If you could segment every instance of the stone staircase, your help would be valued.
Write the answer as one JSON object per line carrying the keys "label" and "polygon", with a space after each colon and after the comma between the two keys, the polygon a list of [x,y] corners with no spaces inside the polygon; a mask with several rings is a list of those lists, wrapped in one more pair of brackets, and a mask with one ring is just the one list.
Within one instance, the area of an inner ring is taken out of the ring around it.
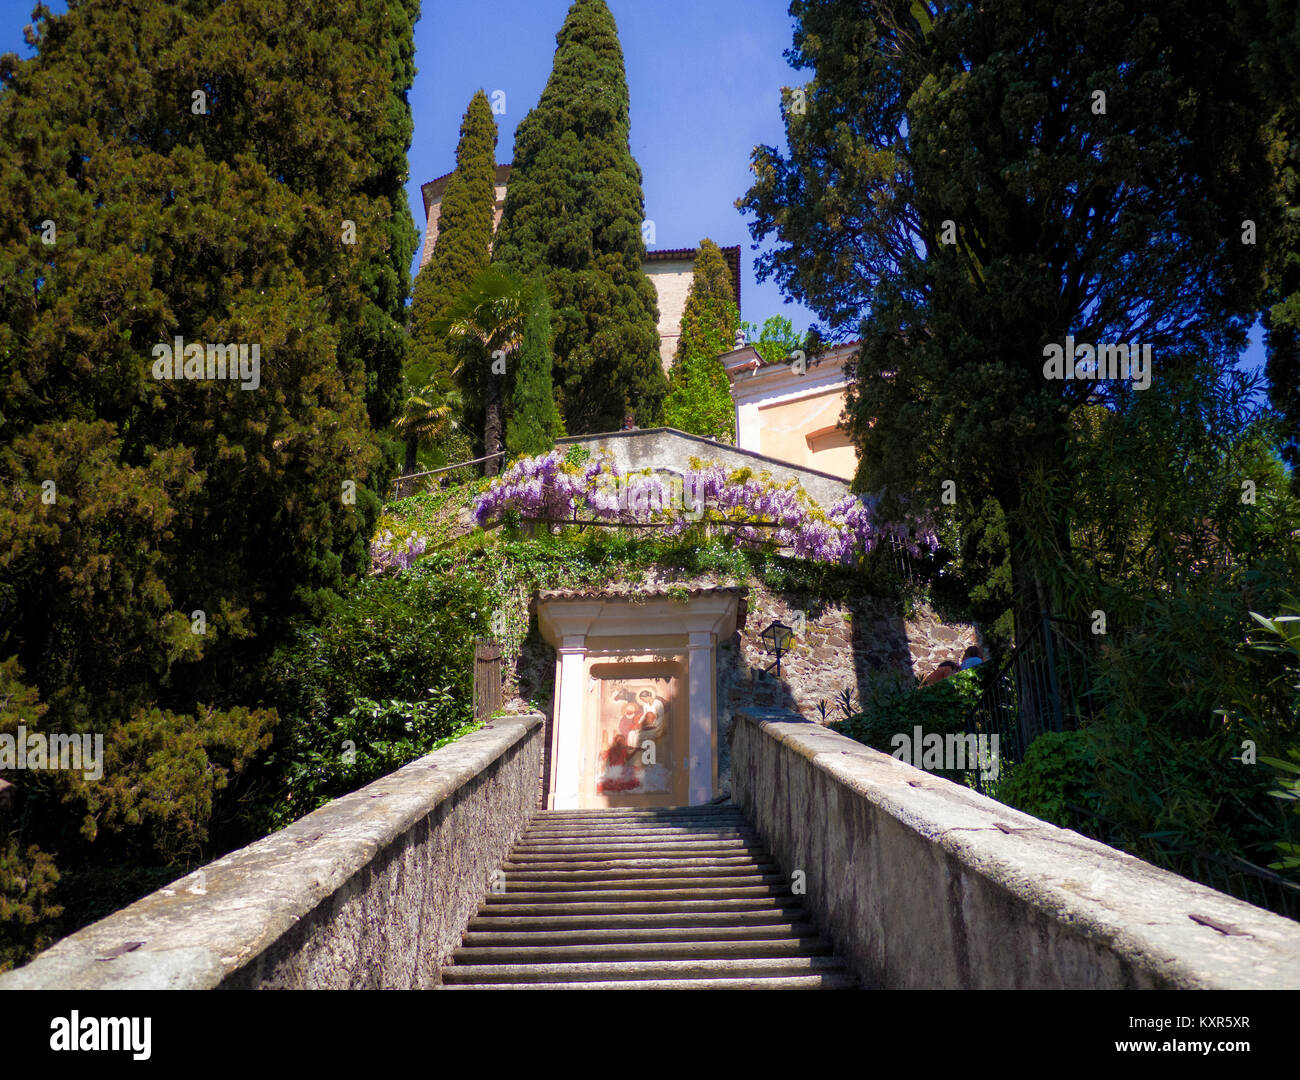
{"label": "stone staircase", "polygon": [[816,929],[785,876],[739,809],[729,806],[539,812],[502,865],[503,879],[490,891],[442,975],[443,989],[848,989],[859,985]]}

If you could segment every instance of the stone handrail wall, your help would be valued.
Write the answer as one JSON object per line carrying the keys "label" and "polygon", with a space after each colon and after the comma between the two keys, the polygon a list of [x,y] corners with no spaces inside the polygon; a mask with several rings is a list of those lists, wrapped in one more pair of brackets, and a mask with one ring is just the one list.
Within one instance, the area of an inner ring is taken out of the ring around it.
{"label": "stone handrail wall", "polygon": [[55,944],[27,965],[0,977],[0,989],[428,988],[439,984],[440,972],[487,891],[491,876],[535,812],[542,751],[541,715],[506,717],[319,809],[282,830],[218,860]]}
{"label": "stone handrail wall", "polygon": [[755,473],[769,472],[780,484],[795,479],[811,498],[827,511],[848,493],[849,485],[847,481],[823,472],[670,428],[652,428],[579,436],[570,436],[555,440],[560,449],[580,444],[595,452],[608,451],[621,471],[633,471],[648,468],[671,468],[686,471],[691,457],[717,462],[728,469],[752,468]]}
{"label": "stone handrail wall", "polygon": [[1061,829],[783,711],[738,710],[732,738],[733,801],[742,806],[787,873],[805,872],[808,903],[824,932],[869,988],[1197,988],[1300,988],[1300,924],[1161,869],[1069,830]]}

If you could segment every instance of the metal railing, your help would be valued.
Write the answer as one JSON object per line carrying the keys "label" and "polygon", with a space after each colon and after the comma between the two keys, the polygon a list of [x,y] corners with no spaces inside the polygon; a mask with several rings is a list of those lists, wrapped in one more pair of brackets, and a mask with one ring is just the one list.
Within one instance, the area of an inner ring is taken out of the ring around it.
{"label": "metal railing", "polygon": [[485,463],[504,456],[507,451],[500,451],[493,454],[445,466],[435,469],[401,475],[394,479],[394,498],[405,498],[416,493],[422,485],[415,482],[425,478]]}
{"label": "metal railing", "polygon": [[1094,715],[1095,705],[1089,673],[1089,648],[1081,643],[1088,640],[1084,624],[1051,615],[1044,616],[1029,635],[1018,644],[989,678],[966,723],[969,734],[997,735],[1001,760],[1015,763],[1021,761],[1030,743],[1043,732],[1074,730]]}

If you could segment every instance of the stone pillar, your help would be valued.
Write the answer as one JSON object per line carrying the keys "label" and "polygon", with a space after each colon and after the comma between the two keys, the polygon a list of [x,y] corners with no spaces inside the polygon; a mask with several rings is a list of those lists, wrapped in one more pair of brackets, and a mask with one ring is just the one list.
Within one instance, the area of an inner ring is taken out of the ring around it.
{"label": "stone pillar", "polygon": [[561,646],[557,649],[558,665],[554,723],[557,731],[555,782],[548,804],[549,809],[571,809],[579,806],[585,760],[582,746],[585,694],[584,678],[586,649],[584,634],[564,635]]}
{"label": "stone pillar", "polygon": [[713,688],[714,678],[712,649],[714,635],[707,631],[690,631],[688,648],[689,772],[689,805],[698,805],[710,802],[713,796]]}

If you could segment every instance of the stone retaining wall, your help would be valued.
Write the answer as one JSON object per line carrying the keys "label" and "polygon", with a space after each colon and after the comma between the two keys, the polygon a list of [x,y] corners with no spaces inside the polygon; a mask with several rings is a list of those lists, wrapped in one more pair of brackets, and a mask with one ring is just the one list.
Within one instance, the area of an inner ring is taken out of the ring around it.
{"label": "stone retaining wall", "polygon": [[502,719],[333,802],[276,833],[228,855],[55,944],[24,967],[0,977],[0,989],[425,988],[439,985],[440,972],[486,893],[491,876],[535,812],[542,751],[542,717],[536,714]]}
{"label": "stone retaining wall", "polygon": [[743,808],[786,871],[806,874],[806,901],[826,934],[868,987],[908,989],[1195,989],[1300,988],[1300,924],[1220,893],[1082,836],[1049,824],[784,712],[738,711],[732,745],[733,800]]}

